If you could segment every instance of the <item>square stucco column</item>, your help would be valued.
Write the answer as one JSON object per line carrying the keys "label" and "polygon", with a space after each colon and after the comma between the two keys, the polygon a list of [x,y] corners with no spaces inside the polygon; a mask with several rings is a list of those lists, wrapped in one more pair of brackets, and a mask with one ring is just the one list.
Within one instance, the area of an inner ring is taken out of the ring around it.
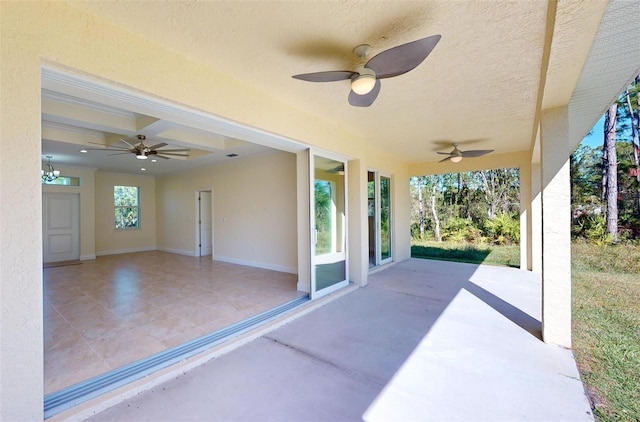
{"label": "square stucco column", "polygon": [[571,347],[571,256],[570,233],[570,185],[569,162],[570,151],[568,139],[568,112],[566,106],[543,111],[540,128],[541,136],[542,228],[542,333],[544,341],[566,347]]}
{"label": "square stucco column", "polygon": [[[40,173],[41,166],[40,93],[40,67],[37,58],[20,59],[2,56],[1,69],[0,140],[0,179],[2,183],[0,190],[0,222],[1,226],[0,279],[0,421],[34,421],[43,419],[43,307],[42,266],[42,193]],[[22,51],[21,46],[13,45],[2,50],[17,54]],[[11,44],[13,39],[3,39],[3,43]]]}
{"label": "square stucco column", "polygon": [[361,160],[353,160],[348,162],[347,166],[348,186],[348,230],[349,276],[350,280],[361,286],[367,285],[368,271],[368,246],[367,173],[366,166],[363,165]]}
{"label": "square stucco column", "polygon": [[532,270],[531,261],[531,181],[531,175],[529,163],[520,166],[520,251],[520,268],[524,270]]}
{"label": "square stucco column", "polygon": [[541,169],[540,162],[531,163],[531,232],[530,236],[531,248],[531,270],[535,272],[542,272],[542,217],[541,184]]}

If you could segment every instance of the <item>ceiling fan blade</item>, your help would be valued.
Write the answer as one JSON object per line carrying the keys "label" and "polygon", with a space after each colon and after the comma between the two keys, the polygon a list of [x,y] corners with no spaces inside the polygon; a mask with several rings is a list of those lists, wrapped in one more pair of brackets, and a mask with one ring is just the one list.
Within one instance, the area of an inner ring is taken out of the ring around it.
{"label": "ceiling fan blade", "polygon": [[379,80],[377,80],[373,88],[369,93],[362,95],[357,94],[352,90],[350,91],[348,99],[349,103],[353,106],[360,107],[368,107],[374,102],[377,97],[379,93],[381,88],[381,84]]}
{"label": "ceiling fan blade", "polygon": [[447,157],[439,161],[439,163],[441,163],[451,159],[451,156],[450,156],[448,157]]}
{"label": "ceiling fan blade", "polygon": [[131,148],[135,148],[134,145],[133,145],[123,138],[119,139],[126,144]]}
{"label": "ceiling fan blade", "polygon": [[161,151],[156,151],[156,154],[153,155],[160,155],[160,154],[169,156],[184,157],[189,157],[189,155],[187,154],[169,153],[168,153]]}
{"label": "ceiling fan blade", "polygon": [[495,151],[493,150],[471,150],[467,151],[462,151],[462,157],[479,157]]}
{"label": "ceiling fan blade", "polygon": [[163,159],[168,160],[171,158],[161,155],[158,154],[155,156]]}
{"label": "ceiling fan blade", "polygon": [[119,152],[118,153],[110,154],[105,155],[107,156],[123,155],[129,154],[129,152]]}
{"label": "ceiling fan blade", "polygon": [[157,144],[153,146],[147,147],[151,150],[155,150],[155,149],[163,147],[169,145],[165,143],[160,143],[158,144]]}
{"label": "ceiling fan blade", "polygon": [[[157,149],[156,151],[159,153],[170,152],[190,152],[190,149]],[[153,148],[149,148],[152,149],[153,151]]]}
{"label": "ceiling fan blade", "polygon": [[318,72],[305,74],[293,75],[292,77],[296,79],[312,82],[332,82],[336,81],[347,80],[358,73],[351,71],[326,71],[322,72]]}
{"label": "ceiling fan blade", "polygon": [[378,54],[369,60],[365,66],[375,71],[378,79],[393,77],[406,73],[413,69],[423,62],[439,42],[441,35],[435,35],[421,39],[394,47]]}
{"label": "ceiling fan blade", "polygon": [[130,151],[126,148],[116,148],[118,149],[110,148],[85,148],[86,150],[91,151],[116,151],[124,153],[126,153]]}
{"label": "ceiling fan blade", "polygon": [[451,155],[451,153],[445,152],[437,152],[437,154],[446,155]]}
{"label": "ceiling fan blade", "polygon": [[[116,145],[108,145],[101,143],[93,142],[89,141],[88,143],[93,145],[97,145],[102,147],[103,148],[99,148],[100,150],[104,150],[106,148],[115,148],[119,149],[128,150],[128,148]],[[96,147],[95,150],[99,150]]]}

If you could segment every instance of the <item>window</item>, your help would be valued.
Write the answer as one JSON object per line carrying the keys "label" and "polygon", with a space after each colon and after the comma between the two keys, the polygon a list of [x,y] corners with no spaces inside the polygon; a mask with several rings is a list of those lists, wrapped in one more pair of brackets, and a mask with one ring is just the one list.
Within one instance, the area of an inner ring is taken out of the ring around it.
{"label": "window", "polygon": [[79,177],[64,176],[60,176],[55,179],[52,181],[48,181],[44,180],[43,179],[42,184],[47,185],[51,185],[74,186],[80,186],[80,181]]}
{"label": "window", "polygon": [[114,186],[115,229],[122,229],[139,228],[139,188],[135,186]]}

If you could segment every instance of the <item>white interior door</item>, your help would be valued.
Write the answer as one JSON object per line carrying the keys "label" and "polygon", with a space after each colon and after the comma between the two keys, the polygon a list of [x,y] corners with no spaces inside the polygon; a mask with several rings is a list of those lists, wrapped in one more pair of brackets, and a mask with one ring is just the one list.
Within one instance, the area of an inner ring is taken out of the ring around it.
{"label": "white interior door", "polygon": [[213,230],[212,207],[212,193],[209,191],[203,191],[199,193],[199,204],[200,210],[199,214],[200,234],[200,256],[212,255],[212,234]]}
{"label": "white interior door", "polygon": [[79,194],[73,193],[43,193],[43,262],[47,263],[79,259]]}

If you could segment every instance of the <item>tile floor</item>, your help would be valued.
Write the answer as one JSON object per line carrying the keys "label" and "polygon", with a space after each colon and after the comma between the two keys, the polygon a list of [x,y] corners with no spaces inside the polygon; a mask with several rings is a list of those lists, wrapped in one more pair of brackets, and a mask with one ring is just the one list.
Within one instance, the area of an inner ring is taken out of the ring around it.
{"label": "tile floor", "polygon": [[43,269],[44,292],[45,395],[197,337],[211,332],[294,299],[304,294],[296,290],[297,275],[214,261],[207,257],[197,258],[157,251],[100,257],[74,265]]}

